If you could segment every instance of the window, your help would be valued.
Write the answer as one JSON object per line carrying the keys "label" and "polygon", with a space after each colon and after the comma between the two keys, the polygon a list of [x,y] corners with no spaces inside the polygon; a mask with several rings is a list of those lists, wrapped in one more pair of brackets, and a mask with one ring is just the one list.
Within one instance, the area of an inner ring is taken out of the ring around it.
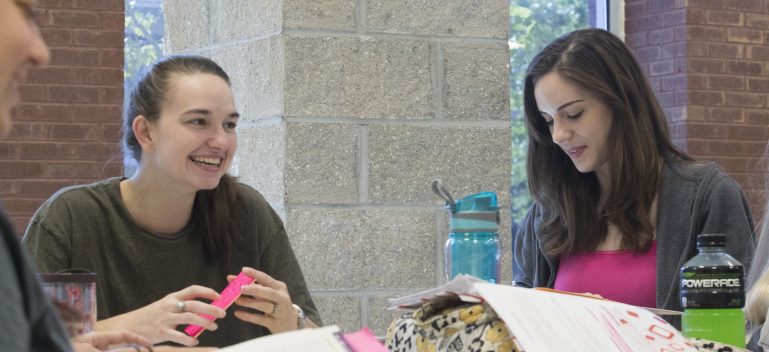
{"label": "window", "polygon": [[[124,91],[127,95],[146,68],[157,60],[163,57],[163,48],[164,26],[162,10],[162,0],[131,0],[125,2],[124,65]],[[132,174],[135,167],[133,159],[124,157],[124,168],[127,176]]]}
{"label": "window", "polygon": [[526,174],[526,152],[527,138],[522,109],[523,80],[529,61],[546,45],[558,36],[579,28],[593,27],[606,28],[622,37],[622,10],[623,5],[621,0],[511,0],[509,8],[510,18],[509,37],[510,63],[510,102],[512,137],[511,202],[512,217],[514,224],[522,219],[531,203]]}
{"label": "window", "polygon": [[162,10],[162,0],[131,0],[126,2],[125,9],[125,67],[124,72],[126,93],[132,88],[137,78],[148,65],[163,57],[163,46],[164,26]]}

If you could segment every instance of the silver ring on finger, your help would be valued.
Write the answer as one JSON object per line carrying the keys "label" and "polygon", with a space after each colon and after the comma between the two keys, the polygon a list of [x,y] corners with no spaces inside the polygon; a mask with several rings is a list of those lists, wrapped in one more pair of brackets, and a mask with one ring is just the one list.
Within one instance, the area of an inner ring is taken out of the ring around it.
{"label": "silver ring on finger", "polygon": [[273,308],[270,314],[271,316],[275,316],[278,310],[278,306],[277,303],[273,303]]}
{"label": "silver ring on finger", "polygon": [[186,311],[186,302],[184,301],[178,301],[176,304],[177,311],[178,313],[182,313]]}

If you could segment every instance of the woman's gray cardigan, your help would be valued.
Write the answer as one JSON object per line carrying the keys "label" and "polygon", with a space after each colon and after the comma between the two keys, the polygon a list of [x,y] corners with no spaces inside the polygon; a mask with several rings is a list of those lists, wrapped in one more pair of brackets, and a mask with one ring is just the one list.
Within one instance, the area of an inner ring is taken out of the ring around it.
{"label": "woman's gray cardigan", "polygon": [[[687,260],[696,255],[696,236],[702,233],[723,233],[727,235],[726,251],[744,265],[747,271],[755,250],[754,223],[746,197],[737,183],[718,169],[714,163],[701,164],[670,159],[665,161],[662,177],[656,231],[657,250],[656,289],[656,304],[658,308],[681,310],[679,295],[679,270]],[[553,287],[558,266],[558,259],[544,255],[539,244],[539,226],[543,219],[543,208],[536,203],[530,209],[513,239],[513,284],[526,287]]]}

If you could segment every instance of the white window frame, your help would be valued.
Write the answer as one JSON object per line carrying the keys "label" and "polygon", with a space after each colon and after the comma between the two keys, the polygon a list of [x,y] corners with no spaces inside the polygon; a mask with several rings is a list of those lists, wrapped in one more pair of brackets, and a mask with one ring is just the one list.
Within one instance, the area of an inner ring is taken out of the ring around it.
{"label": "white window frame", "polygon": [[[605,24],[597,26],[601,28],[607,28],[621,39],[624,41],[625,32],[624,28],[625,14],[625,7],[624,0],[604,0],[606,1],[599,0],[600,4],[597,4],[597,15],[604,15],[595,17],[603,20],[607,18],[606,14],[608,13],[608,28]],[[602,14],[601,11],[605,11]]]}

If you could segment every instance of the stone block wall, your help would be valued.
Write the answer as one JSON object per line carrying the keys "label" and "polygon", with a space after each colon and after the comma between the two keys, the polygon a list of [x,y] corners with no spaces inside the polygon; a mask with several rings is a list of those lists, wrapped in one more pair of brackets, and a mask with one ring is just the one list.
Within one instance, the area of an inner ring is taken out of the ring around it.
{"label": "stone block wall", "polygon": [[[507,28],[507,1],[349,0],[268,0],[262,1],[164,0],[168,53],[194,53],[212,57],[228,71],[242,118],[239,129],[239,148],[232,172],[245,182],[260,190],[283,217],[294,248],[324,321],[350,331],[368,325],[381,336],[395,314],[385,310],[386,299],[428,288],[443,282],[443,251],[448,221],[439,198],[430,192],[430,179],[441,177],[457,198],[480,191],[496,191],[501,199],[504,220],[509,218],[510,146]],[[505,220],[500,231],[503,242],[503,281],[511,282],[510,223]]]}

